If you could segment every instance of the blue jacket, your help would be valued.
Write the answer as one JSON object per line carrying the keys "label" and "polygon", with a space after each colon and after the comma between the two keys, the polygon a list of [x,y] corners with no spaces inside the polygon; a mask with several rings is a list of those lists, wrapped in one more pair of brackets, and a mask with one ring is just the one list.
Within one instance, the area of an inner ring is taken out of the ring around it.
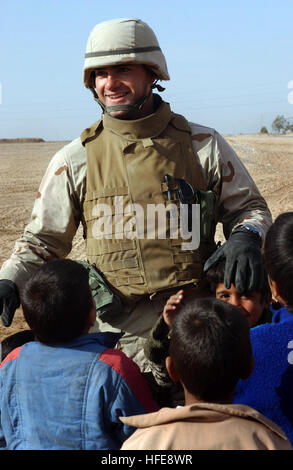
{"label": "blue jacket", "polygon": [[107,450],[120,448],[125,439],[131,435],[135,429],[122,424],[118,417],[145,413],[159,409],[152,398],[151,393],[137,365],[118,350],[112,349],[121,335],[110,333],[94,333],[82,336],[69,344],[47,346],[38,342],[28,343],[10,353],[0,366],[0,448],[12,450],[16,449],[23,450],[28,449],[39,450],[100,449]]}
{"label": "blue jacket", "polygon": [[289,312],[285,306],[281,306],[277,304],[276,307],[273,303],[272,305],[271,303],[270,310],[272,313],[272,317],[271,322],[274,323],[280,323],[286,321],[293,321],[293,314]]}
{"label": "blue jacket", "polygon": [[286,434],[293,446],[293,344],[293,316],[291,313],[291,320],[284,321],[274,324],[264,324],[251,329],[251,341],[255,365],[251,375],[247,380],[240,380],[237,386],[234,398],[234,403],[248,405],[255,409],[279,425]]}

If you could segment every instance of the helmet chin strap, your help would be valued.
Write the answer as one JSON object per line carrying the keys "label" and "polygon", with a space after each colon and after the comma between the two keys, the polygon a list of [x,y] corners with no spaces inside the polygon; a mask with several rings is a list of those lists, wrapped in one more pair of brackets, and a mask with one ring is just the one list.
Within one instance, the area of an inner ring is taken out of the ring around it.
{"label": "helmet chin strap", "polygon": [[90,87],[90,91],[92,92],[94,99],[101,107],[104,113],[107,113],[111,115],[111,112],[120,111],[128,111],[124,115],[119,118],[122,119],[126,119],[131,112],[142,109],[142,108],[151,95],[152,94],[152,90],[156,88],[160,91],[166,90],[155,82],[151,86],[150,92],[148,94],[144,94],[135,104],[131,105],[132,104],[126,105],[123,104],[119,105],[107,106],[101,101],[96,92],[95,88]]}

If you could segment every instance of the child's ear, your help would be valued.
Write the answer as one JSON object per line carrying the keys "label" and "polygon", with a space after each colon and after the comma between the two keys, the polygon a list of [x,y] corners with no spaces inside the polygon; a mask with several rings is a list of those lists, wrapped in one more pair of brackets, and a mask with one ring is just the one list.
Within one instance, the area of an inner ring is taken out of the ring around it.
{"label": "child's ear", "polygon": [[95,323],[96,317],[96,308],[95,303],[89,313],[89,321],[90,327],[93,327]]}
{"label": "child's ear", "polygon": [[285,306],[287,305],[287,303],[282,297],[281,290],[278,284],[268,276],[269,285],[271,290],[273,299],[274,299],[279,302]]}
{"label": "child's ear", "polygon": [[248,379],[252,372],[254,367],[254,358],[251,356],[249,365],[248,366],[247,370],[243,371],[241,375],[241,379],[244,380]]}
{"label": "child's ear", "polygon": [[96,318],[96,308],[94,304],[93,305],[91,309],[88,314],[86,321],[85,329],[84,330],[84,334],[88,333],[89,329],[94,326]]}
{"label": "child's ear", "polygon": [[173,361],[171,357],[169,356],[168,356],[165,361],[166,368],[171,379],[176,383],[180,381],[180,377],[176,369]]}

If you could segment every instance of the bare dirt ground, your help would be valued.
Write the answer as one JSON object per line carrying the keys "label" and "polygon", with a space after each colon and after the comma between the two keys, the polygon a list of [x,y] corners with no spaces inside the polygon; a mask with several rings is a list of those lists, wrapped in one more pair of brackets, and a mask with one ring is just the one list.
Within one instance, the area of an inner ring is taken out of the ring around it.
{"label": "bare dirt ground", "polygon": [[[25,226],[29,221],[34,200],[36,196],[41,179],[52,156],[63,146],[65,142],[18,143],[0,143],[0,267],[10,255],[15,241],[22,233]],[[293,209],[293,134],[284,136],[268,135],[227,135],[226,138],[244,163],[267,202],[274,218],[279,214]],[[12,326],[7,329],[0,324],[0,340],[16,332],[28,328],[23,318],[21,309],[17,309]],[[73,249],[69,256],[73,259],[84,259],[84,244],[81,231],[79,229],[73,243]],[[218,239],[222,239],[221,228],[218,229]]]}

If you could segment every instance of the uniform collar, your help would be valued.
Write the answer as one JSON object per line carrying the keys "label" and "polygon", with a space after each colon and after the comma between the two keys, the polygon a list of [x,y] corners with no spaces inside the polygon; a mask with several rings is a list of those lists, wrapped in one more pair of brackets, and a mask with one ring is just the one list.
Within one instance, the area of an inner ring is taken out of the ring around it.
{"label": "uniform collar", "polygon": [[172,117],[172,114],[169,103],[162,101],[157,111],[143,118],[135,120],[125,120],[114,118],[107,114],[103,114],[103,126],[104,128],[129,140],[135,141],[140,139],[151,138],[160,135],[167,126]]}

